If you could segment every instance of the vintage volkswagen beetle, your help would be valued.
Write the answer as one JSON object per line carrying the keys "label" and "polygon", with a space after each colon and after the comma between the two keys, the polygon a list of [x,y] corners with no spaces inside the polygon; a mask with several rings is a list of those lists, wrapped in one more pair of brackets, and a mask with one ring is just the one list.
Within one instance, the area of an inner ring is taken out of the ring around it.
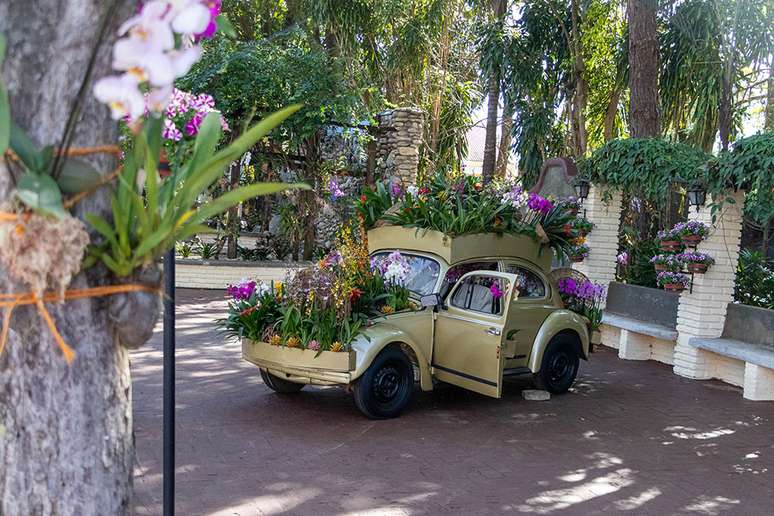
{"label": "vintage volkswagen beetle", "polygon": [[449,237],[441,232],[386,225],[368,232],[369,251],[373,257],[397,250],[410,261],[412,271],[407,285],[421,308],[378,317],[355,338],[348,353],[321,352],[279,347],[243,339],[243,358],[258,366],[266,385],[280,393],[296,392],[306,384],[351,386],[357,407],[369,418],[378,419],[396,417],[409,403],[416,381],[424,391],[432,390],[435,381],[443,381],[489,396],[500,398],[504,376],[532,375],[540,387],[557,394],[566,392],[575,380],[580,359],[587,359],[589,350],[588,320],[563,308],[558,293],[547,277],[551,267],[552,251],[528,236],[488,233]]}

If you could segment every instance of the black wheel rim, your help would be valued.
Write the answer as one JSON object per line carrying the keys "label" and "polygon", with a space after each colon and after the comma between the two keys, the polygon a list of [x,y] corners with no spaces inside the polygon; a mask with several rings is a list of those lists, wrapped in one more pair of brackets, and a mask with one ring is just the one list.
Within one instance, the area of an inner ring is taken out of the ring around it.
{"label": "black wheel rim", "polygon": [[397,398],[402,389],[404,382],[404,377],[396,365],[392,364],[386,364],[379,369],[374,377],[373,385],[373,390],[374,396],[379,403],[384,404],[388,404]]}
{"label": "black wheel rim", "polygon": [[570,356],[565,352],[560,352],[552,355],[549,362],[548,367],[550,381],[555,384],[559,384],[565,382],[572,374],[574,366]]}

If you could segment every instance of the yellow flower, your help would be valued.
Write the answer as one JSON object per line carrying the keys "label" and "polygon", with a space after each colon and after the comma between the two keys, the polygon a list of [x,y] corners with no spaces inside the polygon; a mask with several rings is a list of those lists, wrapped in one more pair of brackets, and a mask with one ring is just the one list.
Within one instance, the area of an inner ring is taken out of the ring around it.
{"label": "yellow flower", "polygon": [[390,314],[394,312],[394,310],[392,306],[388,305],[383,305],[380,310],[381,310],[382,313],[386,314]]}
{"label": "yellow flower", "polygon": [[341,342],[337,341],[335,341],[331,346],[330,351],[335,352],[340,352],[344,350],[344,347]]}
{"label": "yellow flower", "polygon": [[299,347],[300,341],[299,337],[294,336],[292,336],[287,339],[286,343],[287,347],[294,348]]}
{"label": "yellow flower", "polygon": [[275,334],[269,338],[269,344],[275,346],[279,346],[281,343],[281,338],[279,335]]}

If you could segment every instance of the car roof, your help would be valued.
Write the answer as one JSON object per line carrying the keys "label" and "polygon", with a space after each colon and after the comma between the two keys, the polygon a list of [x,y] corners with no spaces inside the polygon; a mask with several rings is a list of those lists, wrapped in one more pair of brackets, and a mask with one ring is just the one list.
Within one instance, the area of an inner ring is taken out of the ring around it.
{"label": "car roof", "polygon": [[475,259],[484,258],[506,259],[511,258],[520,259],[534,264],[546,273],[550,271],[553,253],[550,248],[539,244],[534,238],[524,235],[485,233],[470,234],[452,237],[438,231],[396,226],[384,226],[368,231],[368,243],[369,253],[385,250],[398,249],[430,253],[439,257],[450,265]]}

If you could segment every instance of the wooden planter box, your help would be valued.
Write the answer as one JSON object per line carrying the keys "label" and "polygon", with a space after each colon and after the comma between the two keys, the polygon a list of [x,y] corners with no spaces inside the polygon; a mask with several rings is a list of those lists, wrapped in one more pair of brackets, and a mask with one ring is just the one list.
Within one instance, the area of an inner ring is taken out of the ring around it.
{"label": "wooden planter box", "polygon": [[660,249],[664,251],[672,252],[681,250],[682,246],[682,242],[675,240],[664,240],[660,242]]}
{"label": "wooden planter box", "polygon": [[686,266],[688,272],[693,273],[702,274],[707,272],[709,266],[705,263],[688,263]]}
{"label": "wooden planter box", "polygon": [[703,237],[699,235],[687,235],[682,237],[682,242],[687,246],[692,247],[698,245],[703,239]]}
{"label": "wooden planter box", "polygon": [[340,372],[345,373],[355,369],[356,352],[352,351],[346,352],[316,351],[297,348],[291,348],[284,346],[274,346],[262,341],[252,341],[248,339],[242,339],[242,350],[244,358],[251,362],[261,365],[306,369],[318,369],[333,372]]}
{"label": "wooden planter box", "polygon": [[672,292],[680,292],[684,291],[686,287],[681,283],[668,283],[663,285],[664,290]]}

